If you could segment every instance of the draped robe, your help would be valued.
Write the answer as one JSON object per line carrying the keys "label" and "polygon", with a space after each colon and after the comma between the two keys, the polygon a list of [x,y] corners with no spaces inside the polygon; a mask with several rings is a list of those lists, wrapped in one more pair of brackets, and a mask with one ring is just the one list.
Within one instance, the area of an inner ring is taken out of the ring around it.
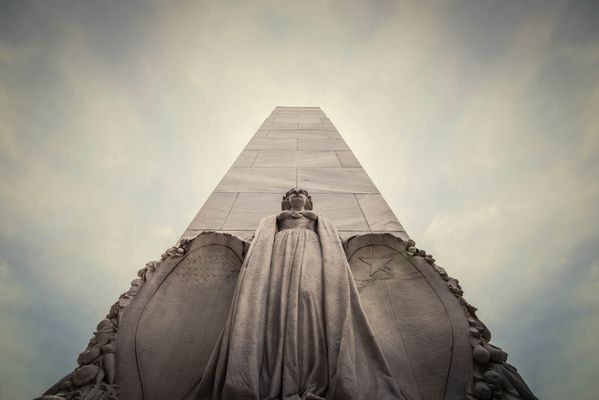
{"label": "draped robe", "polygon": [[368,400],[404,399],[378,345],[360,304],[358,292],[337,232],[333,224],[324,217],[317,217],[316,232],[302,228],[278,230],[275,214],[261,220],[241,270],[228,318],[199,384],[188,398],[197,400],[286,399]]}

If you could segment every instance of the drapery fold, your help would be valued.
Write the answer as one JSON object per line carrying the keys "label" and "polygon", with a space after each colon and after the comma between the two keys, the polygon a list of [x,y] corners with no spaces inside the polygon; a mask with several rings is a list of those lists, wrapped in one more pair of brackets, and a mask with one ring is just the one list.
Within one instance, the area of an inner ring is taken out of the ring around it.
{"label": "drapery fold", "polygon": [[283,399],[287,400],[312,399],[342,400],[355,399],[404,399],[378,345],[359,302],[359,296],[337,232],[333,224],[324,217],[317,217],[316,232],[301,228],[277,230],[276,214],[261,220],[241,270],[228,319],[198,386],[187,398],[197,400]]}

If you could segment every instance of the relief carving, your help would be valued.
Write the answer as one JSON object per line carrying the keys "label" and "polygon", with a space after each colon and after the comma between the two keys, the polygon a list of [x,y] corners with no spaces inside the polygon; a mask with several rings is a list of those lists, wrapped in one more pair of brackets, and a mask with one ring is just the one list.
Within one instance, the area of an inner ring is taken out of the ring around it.
{"label": "relief carving", "polygon": [[198,386],[187,398],[196,400],[273,399],[405,399],[384,358],[361,307],[358,293],[338,234],[332,223],[312,210],[312,200],[305,190],[293,188],[283,197],[281,213],[262,218],[244,262],[226,324]]}
{"label": "relief carving", "polygon": [[203,232],[193,239],[182,239],[179,244],[168,249],[158,261],[148,262],[97,327],[85,350],[77,357],[78,367],[37,400],[150,400],[173,399],[188,400],[253,398],[342,399],[404,399],[537,400],[513,366],[507,363],[507,353],[490,343],[491,333],[476,315],[476,309],[465,300],[458,280],[450,277],[430,254],[390,234],[368,234],[350,238],[343,245],[333,224],[312,210],[313,203],[307,191],[294,187],[283,197],[281,213],[262,218],[248,251],[248,243],[227,233]]}
{"label": "relief carving", "polygon": [[467,390],[467,398],[474,400],[503,399],[508,400],[538,400],[515,368],[507,362],[507,353],[498,347],[491,344],[491,333],[484,323],[480,321],[476,315],[477,309],[466,301],[463,297],[463,291],[458,280],[449,276],[443,267],[436,264],[434,257],[423,250],[415,247],[415,242],[411,240],[407,244],[407,251],[414,257],[422,257],[439,275],[446,283],[449,290],[458,300],[463,309],[469,325],[470,341],[472,348],[472,356],[474,361],[473,378],[471,385]]}
{"label": "relief carving", "polygon": [[132,281],[130,289],[119,296],[119,300],[114,303],[106,317],[98,325],[86,348],[77,358],[78,367],[72,372],[63,378],[35,400],[117,400],[119,396],[119,387],[115,382],[115,341],[118,333],[120,318],[124,309],[130,304],[139,290],[151,277],[161,263],[171,257],[182,257],[185,253],[185,246],[191,240],[183,239],[178,245],[168,249],[162,255],[160,261],[151,261],[138,272],[138,277]]}

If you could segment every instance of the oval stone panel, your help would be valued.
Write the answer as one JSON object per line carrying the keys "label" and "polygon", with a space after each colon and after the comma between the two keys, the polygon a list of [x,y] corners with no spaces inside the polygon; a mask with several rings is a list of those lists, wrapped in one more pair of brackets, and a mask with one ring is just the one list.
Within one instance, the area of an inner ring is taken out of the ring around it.
{"label": "oval stone panel", "polygon": [[350,255],[349,262],[360,293],[360,299],[376,337],[388,363],[402,390],[409,399],[443,399],[452,357],[452,327],[443,304],[423,274],[399,251],[388,246],[371,243],[360,247]]}
{"label": "oval stone panel", "polygon": [[207,245],[193,251],[164,279],[142,312],[135,335],[135,344],[139,376],[144,399],[150,400],[167,399],[183,399],[190,390],[198,383],[227,317],[242,260],[235,252],[228,247],[220,245]]}

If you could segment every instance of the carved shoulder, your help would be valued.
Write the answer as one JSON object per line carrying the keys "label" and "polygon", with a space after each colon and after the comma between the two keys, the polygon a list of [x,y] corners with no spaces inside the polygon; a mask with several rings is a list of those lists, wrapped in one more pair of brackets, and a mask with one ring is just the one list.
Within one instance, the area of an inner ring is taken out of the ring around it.
{"label": "carved shoulder", "polygon": [[308,218],[312,220],[317,220],[318,218],[318,214],[314,212],[309,210],[306,210],[302,212],[302,216],[303,215]]}
{"label": "carved shoulder", "polygon": [[277,214],[277,220],[285,220],[291,218],[291,216],[292,212],[288,210],[285,210]]}

